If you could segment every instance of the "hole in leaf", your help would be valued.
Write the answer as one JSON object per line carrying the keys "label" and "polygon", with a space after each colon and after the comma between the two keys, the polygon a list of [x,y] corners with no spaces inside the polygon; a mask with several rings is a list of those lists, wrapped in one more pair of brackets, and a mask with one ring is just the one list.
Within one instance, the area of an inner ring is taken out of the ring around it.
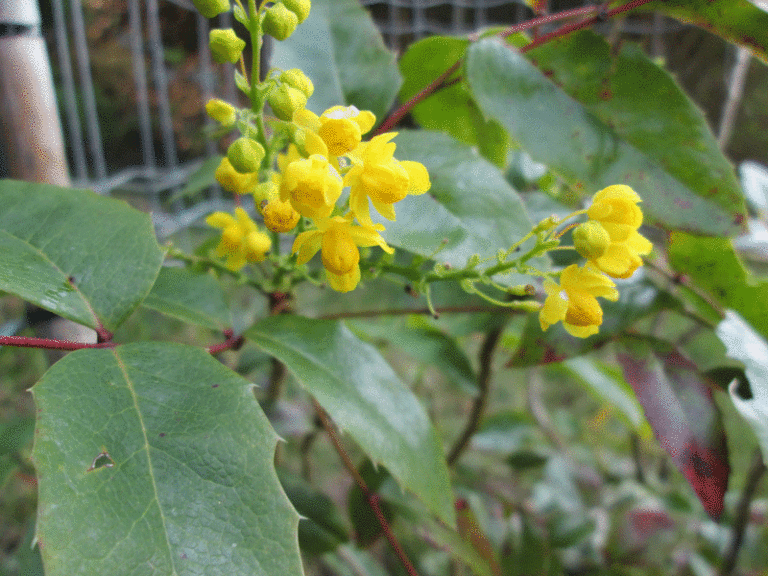
{"label": "hole in leaf", "polygon": [[92,465],[87,469],[87,473],[88,472],[101,468],[105,467],[110,468],[114,466],[114,462],[111,457],[104,448],[93,460]]}

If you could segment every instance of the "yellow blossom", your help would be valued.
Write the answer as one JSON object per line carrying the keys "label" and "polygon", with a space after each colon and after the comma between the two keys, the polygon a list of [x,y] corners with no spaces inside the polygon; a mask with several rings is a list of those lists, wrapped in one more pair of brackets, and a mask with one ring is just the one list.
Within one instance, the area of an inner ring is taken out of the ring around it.
{"label": "yellow blossom", "polygon": [[598,332],[598,328],[602,323],[603,312],[596,297],[602,297],[615,302],[619,296],[614,283],[607,277],[588,265],[582,268],[573,263],[562,271],[559,284],[549,279],[545,280],[544,285],[547,297],[540,311],[539,318],[542,330],[546,330],[558,321],[562,321],[565,329],[573,336],[584,338]]}
{"label": "yellow blossom", "polygon": [[226,157],[224,157],[215,172],[215,178],[224,189],[235,194],[243,194],[251,192],[258,185],[258,173],[254,172],[242,174],[237,171]]}
{"label": "yellow blossom", "polygon": [[265,233],[261,232],[244,209],[236,207],[234,216],[224,212],[215,212],[206,217],[206,223],[211,226],[222,229],[222,237],[215,251],[216,256],[226,257],[225,267],[235,271],[239,270],[248,262],[261,262],[271,247],[271,240]]}
{"label": "yellow blossom", "polygon": [[361,111],[354,106],[335,106],[326,110],[319,117],[310,111],[305,109],[297,112],[294,116],[294,122],[301,127],[318,135],[327,147],[327,153],[331,156],[340,156],[352,151],[361,143],[362,135],[371,130],[376,120],[375,114],[367,110]]}
{"label": "yellow blossom", "polygon": [[643,214],[637,203],[641,202],[641,198],[627,185],[612,185],[595,194],[587,214],[591,220],[599,223],[609,236],[610,243],[599,256],[595,256],[589,260],[596,267],[613,278],[629,278],[642,263],[640,256],[651,253],[652,244],[638,232],[643,220]]}
{"label": "yellow blossom", "polygon": [[289,201],[283,202],[278,198],[274,198],[267,201],[261,210],[264,220],[264,224],[270,231],[283,233],[288,232],[294,229],[300,219],[300,215],[293,207]]}
{"label": "yellow blossom", "polygon": [[327,158],[316,153],[306,159],[295,160],[287,165],[282,171],[280,189],[280,200],[289,201],[300,215],[311,218],[329,217],[342,191],[342,179],[334,167],[329,164]]}
{"label": "yellow blossom", "polygon": [[301,265],[310,260],[321,249],[323,264],[326,270],[329,284],[337,292],[348,292],[356,287],[360,279],[359,261],[360,257],[358,247],[368,247],[377,245],[390,254],[395,251],[385,243],[379,232],[385,228],[381,225],[369,226],[358,226],[352,224],[351,214],[345,217],[319,218],[315,221],[316,229],[303,232],[296,237],[291,252],[298,253],[297,264]]}
{"label": "yellow blossom", "polygon": [[428,172],[421,163],[410,161],[397,161],[393,156],[396,145],[390,141],[398,133],[386,133],[375,137],[369,142],[361,143],[355,151],[349,155],[353,165],[344,178],[344,186],[350,186],[350,208],[361,224],[372,226],[368,198],[381,215],[390,220],[396,220],[393,204],[401,200],[408,194],[421,194],[429,190],[431,185]]}

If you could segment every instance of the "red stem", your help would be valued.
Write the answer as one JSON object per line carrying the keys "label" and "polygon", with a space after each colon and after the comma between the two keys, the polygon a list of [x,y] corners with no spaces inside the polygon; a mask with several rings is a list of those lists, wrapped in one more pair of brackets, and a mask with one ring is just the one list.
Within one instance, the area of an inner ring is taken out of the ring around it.
{"label": "red stem", "polygon": [[0,346],[5,346],[46,349],[68,351],[90,348],[112,348],[116,346],[116,342],[106,341],[95,343],[87,343],[32,337],[10,336],[0,336]]}
{"label": "red stem", "polygon": [[224,331],[224,335],[226,336],[226,340],[222,343],[213,345],[208,347],[207,350],[211,355],[215,355],[224,351],[232,349],[232,350],[236,350],[240,348],[244,342],[244,338],[242,335],[238,336],[235,336],[232,330],[229,329]]}

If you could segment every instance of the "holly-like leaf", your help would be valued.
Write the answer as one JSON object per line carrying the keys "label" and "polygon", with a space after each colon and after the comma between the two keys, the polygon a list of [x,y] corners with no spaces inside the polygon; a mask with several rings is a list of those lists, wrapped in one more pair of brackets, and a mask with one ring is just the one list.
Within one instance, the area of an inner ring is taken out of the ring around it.
{"label": "holly-like leaf", "polygon": [[287,40],[275,43],[271,64],[282,69],[300,68],[309,76],[316,89],[306,107],[318,114],[334,105],[354,105],[359,109],[372,111],[379,120],[385,116],[396,97],[401,81],[394,54],[385,47],[381,36],[370,16],[356,0],[314,0],[309,17],[303,22]]}
{"label": "holly-like leaf", "polygon": [[694,366],[673,347],[657,341],[650,344],[636,340],[623,339],[617,355],[626,379],[632,387],[658,440],[694,490],[708,514],[716,520],[721,515],[724,505],[723,501],[730,473],[725,435],[719,412],[711,391]]}
{"label": "holly-like leaf", "polygon": [[255,400],[251,385],[199,348],[167,343],[140,343],[99,350],[76,351],[54,365],[33,389],[38,415],[33,456],[39,479],[38,535],[47,576],[83,574],[137,575],[141,574],[301,576],[302,572],[297,540],[298,517],[281,488],[273,464],[277,437]]}
{"label": "holly-like leaf", "polygon": [[649,4],[644,7],[679,20],[687,24],[696,25],[729,41],[746,47],[757,57],[768,64],[768,12],[759,8],[748,0],[730,0],[723,2],[713,2],[709,0],[664,0]]}
{"label": "holly-like leaf", "polygon": [[719,238],[699,237],[680,232],[670,235],[669,252],[670,265],[676,270],[687,275],[697,287],[707,291],[721,304],[738,312],[764,336],[768,338],[768,282],[758,280],[748,273],[737,255],[729,238]]}
{"label": "holly-like leaf", "polygon": [[[397,147],[395,153],[396,159],[418,161],[425,165],[430,175],[431,187],[428,193],[418,196],[408,196],[397,204],[397,220],[393,222],[381,220],[386,226],[385,237],[388,243],[427,257],[434,255],[436,260],[457,267],[465,267],[468,258],[477,253],[482,258],[493,258],[499,249],[509,247],[530,232],[532,225],[520,196],[506,181],[500,171],[471,148],[444,134],[425,131],[405,131],[399,133],[395,140]],[[529,262],[541,269],[548,268],[547,259],[538,258]],[[532,239],[521,247],[523,253],[533,245]],[[520,276],[517,283],[527,283],[530,278]],[[495,257],[489,264],[497,264]]]}
{"label": "holly-like leaf", "polygon": [[[664,173],[675,179],[687,195],[693,194],[731,213],[732,220],[744,215],[744,199],[732,165],[723,155],[703,113],[678,86],[671,75],[648,57],[639,46],[627,42],[614,57],[607,41],[593,32],[584,30],[531,50],[526,56],[557,86],[574,99],[619,139],[638,151],[657,168],[646,176],[653,178],[655,172]],[[656,189],[654,181],[644,181],[645,175],[638,174],[643,186],[635,189],[644,200],[642,207],[652,217],[669,209],[679,212],[687,210],[684,197],[669,199],[663,197],[664,192]]]}
{"label": "holly-like leaf", "polygon": [[185,269],[163,267],[150,293],[143,302],[143,306],[190,323],[209,328],[222,330],[230,327],[232,322],[230,312],[226,305],[220,283],[208,274],[198,274]]}
{"label": "holly-like leaf", "polygon": [[445,458],[436,433],[424,409],[414,395],[400,380],[374,347],[357,339],[342,323],[287,315],[264,318],[244,333],[247,337],[286,365],[304,387],[328,413],[341,430],[349,434],[374,463],[383,465],[402,486],[415,494],[431,511],[446,523],[455,524],[453,502]]}
{"label": "holly-like leaf", "polygon": [[748,391],[740,389],[738,380],[734,380],[729,387],[729,393],[734,404],[744,418],[751,426],[757,435],[763,454],[763,459],[768,462],[768,342],[759,334],[741,317],[733,311],[728,311],[725,318],[718,326],[716,330],[718,336],[727,348],[728,356],[743,362],[749,384]]}
{"label": "holly-like leaf", "polygon": [[[692,118],[682,104],[680,93],[666,73],[653,68],[638,51],[625,50],[619,69],[623,72],[612,89],[620,96],[615,105],[625,111],[637,105],[637,97],[628,97],[639,81],[631,72],[632,65],[653,74],[653,82],[663,82],[662,89],[653,92],[668,103],[670,111],[659,105],[655,113],[642,116],[642,129],[616,129],[608,120],[618,112],[613,108],[603,116],[566,93],[519,53],[491,38],[474,43],[467,51],[466,78],[475,100],[486,115],[497,120],[532,157],[591,193],[613,184],[631,185],[643,199],[643,209],[649,220],[671,228],[696,230],[710,234],[722,234],[734,230],[743,218],[743,202],[733,203],[732,179],[725,180],[715,189],[696,180],[697,168],[671,161],[671,150],[666,143],[669,131],[679,130],[681,122],[687,133],[700,136],[706,125],[691,126]],[[703,160],[713,155],[703,140],[695,138],[685,143]],[[663,158],[654,151],[665,150]],[[718,153],[717,167],[722,163]],[[627,118],[635,118],[628,111]],[[608,68],[614,64],[608,59]]]}
{"label": "holly-like leaf", "polygon": [[0,250],[3,254],[3,263],[0,267],[0,288],[61,316],[93,328],[103,327],[111,331],[121,324],[148,293],[160,269],[163,254],[157,243],[149,215],[133,209],[123,202],[99,196],[90,191],[61,188],[43,184],[4,180],[0,184]]}

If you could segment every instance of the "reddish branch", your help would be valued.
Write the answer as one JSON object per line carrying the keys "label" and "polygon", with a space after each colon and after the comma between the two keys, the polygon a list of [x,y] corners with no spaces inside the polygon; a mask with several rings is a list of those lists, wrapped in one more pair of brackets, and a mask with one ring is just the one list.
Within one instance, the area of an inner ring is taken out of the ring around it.
{"label": "reddish branch", "polygon": [[0,336],[0,346],[5,346],[46,349],[55,350],[70,351],[88,348],[111,348],[116,346],[115,342],[108,341],[104,342],[92,343],[75,342],[71,341],[33,337],[11,336]]}
{"label": "reddish branch", "polygon": [[[537,27],[541,25],[585,14],[592,15],[575,23],[565,25],[550,33],[535,38],[531,43],[519,50],[524,53],[553,39],[577,30],[588,27],[597,22],[637,8],[654,0],[631,0],[630,2],[610,10],[604,10],[609,1],[602,6],[590,6],[568,10],[532,19],[505,29],[499,36],[506,37],[518,32]],[[449,77],[461,67],[462,60],[458,60],[444,73],[392,113],[374,133],[381,134],[396,126],[403,117],[417,104],[438,90],[442,89],[454,84],[457,80],[448,81]],[[469,40],[473,42],[479,39],[479,34],[469,35]]]}
{"label": "reddish branch", "polygon": [[227,350],[238,350],[244,342],[244,337],[241,335],[236,337],[231,329],[226,329],[224,333],[226,340],[222,343],[214,345],[208,347],[207,350],[212,356]]}
{"label": "reddish branch", "polygon": [[380,499],[379,495],[371,491],[343,447],[327,415],[321,406],[313,398],[313,403],[317,414],[326,432],[331,440],[345,467],[349,472],[357,484],[378,521],[386,538],[392,547],[395,553],[407,572],[411,576],[420,576],[404,551],[389,525],[379,504]]}

